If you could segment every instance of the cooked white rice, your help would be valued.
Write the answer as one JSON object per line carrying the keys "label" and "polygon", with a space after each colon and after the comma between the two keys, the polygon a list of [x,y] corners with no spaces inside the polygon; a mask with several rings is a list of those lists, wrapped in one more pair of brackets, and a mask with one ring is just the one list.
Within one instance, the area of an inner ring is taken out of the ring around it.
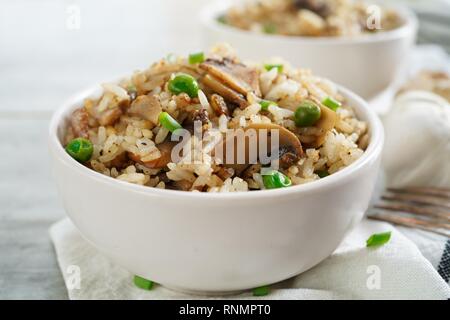
{"label": "cooked white rice", "polygon": [[[369,141],[367,124],[357,118],[351,107],[346,105],[333,83],[315,76],[308,70],[291,68],[285,61],[281,73],[274,68],[268,71],[261,65],[255,68],[260,93],[250,92],[243,98],[247,105],[241,108],[237,107],[228,114],[220,114],[213,110],[212,91],[206,87],[202,81],[205,72],[199,66],[189,64],[185,57],[173,57],[161,60],[145,70],[134,73],[131,77],[117,84],[104,84],[104,94],[99,99],[87,99],[80,110],[87,115],[87,121],[78,121],[74,114],[65,138],[65,144],[79,136],[87,138],[93,143],[94,151],[90,160],[85,164],[93,170],[120,180],[155,188],[210,192],[232,192],[265,189],[259,166],[250,166],[241,173],[216,161],[211,154],[211,146],[206,143],[199,149],[200,140],[193,136],[185,147],[196,151],[188,157],[164,162],[167,153],[164,148],[171,135],[170,131],[149,116],[130,112],[139,99],[145,100],[149,97],[157,97],[161,109],[185,126],[190,116],[203,112],[206,116],[203,126],[216,129],[223,134],[231,129],[244,128],[253,124],[276,124],[291,131],[302,144],[303,154],[290,165],[280,169],[296,185],[318,180],[320,172],[334,173],[351,164],[361,156]],[[316,126],[300,128],[294,124],[294,109],[306,99],[320,103],[324,97],[331,97],[343,103],[336,113],[334,126],[326,130]],[[185,94],[176,95],[170,92],[167,82],[179,72],[188,73],[199,79],[200,89],[197,98],[191,98]],[[238,61],[228,46],[216,46],[207,58],[216,59],[230,58]],[[261,98],[277,102],[264,111],[258,102]],[[165,163],[160,168],[157,163]],[[227,100],[227,108],[231,105]],[[159,117],[157,112],[153,117]]]}

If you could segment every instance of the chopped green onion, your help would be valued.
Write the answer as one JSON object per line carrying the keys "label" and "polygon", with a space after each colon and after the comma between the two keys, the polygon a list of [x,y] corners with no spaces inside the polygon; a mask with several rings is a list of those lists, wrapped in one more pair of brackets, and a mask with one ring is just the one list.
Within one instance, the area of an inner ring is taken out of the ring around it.
{"label": "chopped green onion", "polygon": [[385,244],[390,240],[391,236],[391,232],[389,230],[388,232],[380,233],[371,235],[367,240],[366,242],[366,246],[369,247],[380,246]]}
{"label": "chopped green onion", "polygon": [[261,110],[263,111],[267,111],[270,105],[275,105],[276,107],[276,103],[272,101],[268,100],[262,100],[258,103],[261,105]]}
{"label": "chopped green onion", "polygon": [[139,288],[147,290],[151,290],[153,286],[153,282],[144,278],[140,277],[136,275],[134,277],[134,284]]}
{"label": "chopped green onion", "polygon": [[287,187],[291,186],[292,184],[291,180],[287,176],[280,172],[275,170],[270,170],[262,173],[262,177],[264,185],[267,189],[273,189]]}
{"label": "chopped green onion", "polygon": [[167,53],[166,60],[166,61],[170,63],[171,64],[175,63],[177,59],[177,56],[173,53],[169,53],[168,55]]}
{"label": "chopped green onion", "polygon": [[76,160],[80,162],[84,162],[89,161],[91,157],[93,152],[93,144],[88,139],[82,138],[77,138],[75,139],[74,139],[68,143],[65,149],[69,155],[73,157]]}
{"label": "chopped green onion", "polygon": [[269,286],[263,286],[256,288],[252,290],[253,296],[264,296],[268,295],[270,290]]}
{"label": "chopped green onion", "polygon": [[263,32],[267,34],[275,34],[277,31],[277,29],[275,25],[271,23],[267,23],[263,25]]}
{"label": "chopped green onion", "polygon": [[321,110],[319,106],[313,102],[309,100],[304,100],[299,106],[296,110],[294,114],[294,119],[296,126],[301,127],[307,127],[312,126],[320,119],[321,115]]}
{"label": "chopped green onion", "polygon": [[182,73],[178,73],[174,78],[169,81],[169,83],[168,87],[171,92],[175,94],[186,93],[192,98],[197,97],[199,88],[198,84],[194,77],[188,74]]}
{"label": "chopped green onion", "polygon": [[315,172],[320,178],[325,178],[323,177],[329,176],[329,172],[326,170],[319,170]]}
{"label": "chopped green onion", "polygon": [[342,104],[340,102],[329,96],[322,101],[322,104],[326,106],[332,110],[335,111],[337,111],[338,108],[341,107]]}
{"label": "chopped green onion", "polygon": [[204,53],[202,52],[197,52],[199,53],[194,53],[189,55],[189,64],[193,64],[202,63],[204,60]]}
{"label": "chopped green onion", "polygon": [[226,17],[225,15],[219,15],[221,16],[217,17],[217,21],[220,23],[225,24],[227,24]]}
{"label": "chopped green onion", "polygon": [[264,67],[267,71],[269,71],[274,68],[277,68],[278,69],[278,73],[282,73],[283,72],[283,68],[284,68],[282,64],[265,64]]}
{"label": "chopped green onion", "polygon": [[159,115],[159,121],[162,127],[166,128],[168,130],[173,133],[175,130],[183,128],[182,127],[171,115],[166,112],[161,112]]}

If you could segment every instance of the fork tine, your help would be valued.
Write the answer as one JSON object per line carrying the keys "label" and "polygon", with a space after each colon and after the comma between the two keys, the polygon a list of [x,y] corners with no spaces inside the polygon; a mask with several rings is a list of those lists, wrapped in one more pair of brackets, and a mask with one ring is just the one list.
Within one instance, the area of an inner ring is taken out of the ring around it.
{"label": "fork tine", "polygon": [[433,196],[445,198],[450,199],[450,189],[446,188],[428,187],[407,187],[403,188],[388,188],[387,190],[394,193],[407,193],[420,194]]}
{"label": "fork tine", "polygon": [[446,223],[442,223],[442,221],[439,221],[431,219],[427,219],[427,220],[409,216],[395,215],[384,213],[385,214],[380,214],[378,215],[386,216],[390,216],[394,217],[400,221],[402,221],[415,224],[416,225],[426,226],[438,228],[446,229],[450,230],[450,224]]}
{"label": "fork tine", "polygon": [[387,200],[405,202],[410,202],[423,205],[429,205],[441,207],[448,209],[450,209],[450,201],[446,201],[445,199],[435,197],[427,195],[415,195],[404,193],[405,194],[397,193],[399,194],[389,195],[384,195],[381,197],[383,200]]}
{"label": "fork tine", "polygon": [[442,231],[437,230],[434,228],[427,225],[418,225],[413,222],[399,218],[399,217],[392,215],[381,215],[383,216],[376,214],[378,215],[369,215],[368,218],[374,220],[383,221],[403,226],[411,228],[414,228],[423,230],[427,231],[448,237],[450,238],[450,234]]}
{"label": "fork tine", "polygon": [[450,211],[447,212],[434,210],[428,207],[423,207],[410,205],[406,204],[393,203],[391,204],[378,204],[374,205],[374,208],[382,209],[392,211],[406,212],[408,213],[439,218],[450,222]]}

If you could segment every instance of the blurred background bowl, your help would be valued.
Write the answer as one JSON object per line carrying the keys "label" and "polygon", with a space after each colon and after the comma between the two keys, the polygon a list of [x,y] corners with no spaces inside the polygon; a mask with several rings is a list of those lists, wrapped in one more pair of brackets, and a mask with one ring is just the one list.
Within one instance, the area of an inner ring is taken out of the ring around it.
{"label": "blurred background bowl", "polygon": [[308,68],[312,69],[315,74],[326,77],[351,89],[366,99],[370,99],[388,87],[403,67],[406,59],[415,41],[417,30],[417,20],[414,13],[405,7],[401,6],[388,6],[398,12],[403,24],[397,29],[352,38],[346,37],[309,37],[274,35],[270,35],[242,30],[221,23],[217,20],[234,2],[216,2],[202,9],[201,18],[203,26],[204,48],[218,42],[227,42],[237,49],[238,53],[245,59],[258,60],[269,57],[282,57],[297,67]]}

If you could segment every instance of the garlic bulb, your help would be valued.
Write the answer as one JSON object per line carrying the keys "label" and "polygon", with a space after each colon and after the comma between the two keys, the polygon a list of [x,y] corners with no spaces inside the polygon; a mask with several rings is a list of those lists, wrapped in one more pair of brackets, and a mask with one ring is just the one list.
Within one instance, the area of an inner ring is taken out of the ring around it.
{"label": "garlic bulb", "polygon": [[392,187],[421,186],[450,187],[450,104],[444,99],[432,93],[421,91],[410,91],[398,97],[395,101],[390,113],[383,119],[386,136],[386,141],[383,156],[383,163],[386,174],[387,184]]}

